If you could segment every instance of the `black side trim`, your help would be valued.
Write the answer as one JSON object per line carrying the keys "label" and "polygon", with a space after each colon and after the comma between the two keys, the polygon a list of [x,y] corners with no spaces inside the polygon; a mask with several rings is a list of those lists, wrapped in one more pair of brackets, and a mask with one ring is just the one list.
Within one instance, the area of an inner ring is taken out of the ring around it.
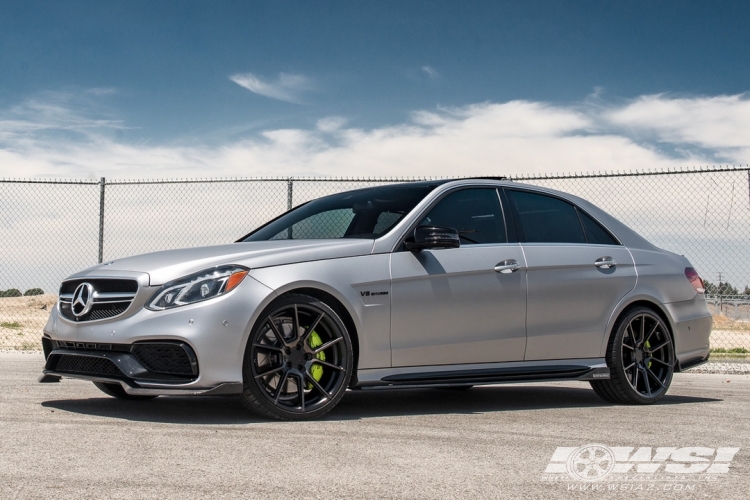
{"label": "black side trim", "polygon": [[385,377],[381,380],[394,384],[430,384],[463,383],[480,383],[510,381],[523,381],[545,379],[568,379],[577,378],[586,374],[591,371],[592,367],[584,366],[559,365],[553,366],[537,367],[533,369],[521,368],[502,368],[436,372],[398,374]]}

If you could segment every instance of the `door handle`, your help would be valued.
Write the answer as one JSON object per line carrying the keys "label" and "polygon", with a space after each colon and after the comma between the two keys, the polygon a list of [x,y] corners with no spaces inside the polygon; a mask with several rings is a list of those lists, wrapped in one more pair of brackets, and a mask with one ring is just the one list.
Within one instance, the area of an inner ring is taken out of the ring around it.
{"label": "door handle", "polygon": [[516,271],[520,269],[520,265],[518,263],[515,259],[509,259],[499,263],[494,267],[494,271],[500,273],[505,274],[509,274]]}
{"label": "door handle", "polygon": [[599,258],[595,261],[594,265],[599,268],[608,269],[617,266],[615,261],[612,257],[607,256]]}

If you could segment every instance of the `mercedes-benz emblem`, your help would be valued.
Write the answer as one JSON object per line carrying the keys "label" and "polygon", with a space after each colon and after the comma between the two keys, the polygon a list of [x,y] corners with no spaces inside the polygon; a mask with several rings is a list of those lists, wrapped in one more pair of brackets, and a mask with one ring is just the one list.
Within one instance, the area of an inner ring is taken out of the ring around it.
{"label": "mercedes-benz emblem", "polygon": [[79,318],[89,313],[93,305],[94,287],[89,283],[85,282],[78,285],[74,292],[71,307],[72,314],[77,318]]}

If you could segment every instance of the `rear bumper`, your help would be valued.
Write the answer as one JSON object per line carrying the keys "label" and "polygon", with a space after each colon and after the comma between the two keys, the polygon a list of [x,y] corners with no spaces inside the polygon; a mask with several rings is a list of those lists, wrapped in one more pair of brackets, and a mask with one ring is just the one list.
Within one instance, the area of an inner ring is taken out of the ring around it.
{"label": "rear bumper", "polygon": [[692,300],[665,304],[666,311],[671,315],[676,357],[679,369],[685,369],[705,362],[709,359],[710,347],[709,337],[711,333],[713,319],[706,306],[705,300],[702,295],[698,295]]}
{"label": "rear bumper", "polygon": [[682,361],[678,360],[677,366],[675,371],[679,372],[707,363],[709,359],[710,355],[705,355],[705,357],[698,356],[692,357],[683,357]]}

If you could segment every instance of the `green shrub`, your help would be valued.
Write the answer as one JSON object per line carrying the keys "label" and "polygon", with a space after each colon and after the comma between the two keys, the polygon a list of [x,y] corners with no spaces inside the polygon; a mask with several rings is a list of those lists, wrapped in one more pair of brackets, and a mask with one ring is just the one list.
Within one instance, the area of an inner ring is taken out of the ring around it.
{"label": "green shrub", "polygon": [[32,296],[43,295],[44,291],[40,288],[32,288],[28,290],[22,295],[27,296]]}
{"label": "green shrub", "polygon": [[11,289],[4,291],[0,291],[0,297],[21,297],[22,293],[17,289]]}
{"label": "green shrub", "polygon": [[711,349],[711,353],[730,354],[746,354],[750,353],[747,348],[741,347],[734,348],[729,348],[731,349],[723,348],[715,348]]}
{"label": "green shrub", "polygon": [[6,328],[17,329],[22,328],[22,324],[19,323],[14,321],[15,322],[6,322],[0,323],[0,326]]}

